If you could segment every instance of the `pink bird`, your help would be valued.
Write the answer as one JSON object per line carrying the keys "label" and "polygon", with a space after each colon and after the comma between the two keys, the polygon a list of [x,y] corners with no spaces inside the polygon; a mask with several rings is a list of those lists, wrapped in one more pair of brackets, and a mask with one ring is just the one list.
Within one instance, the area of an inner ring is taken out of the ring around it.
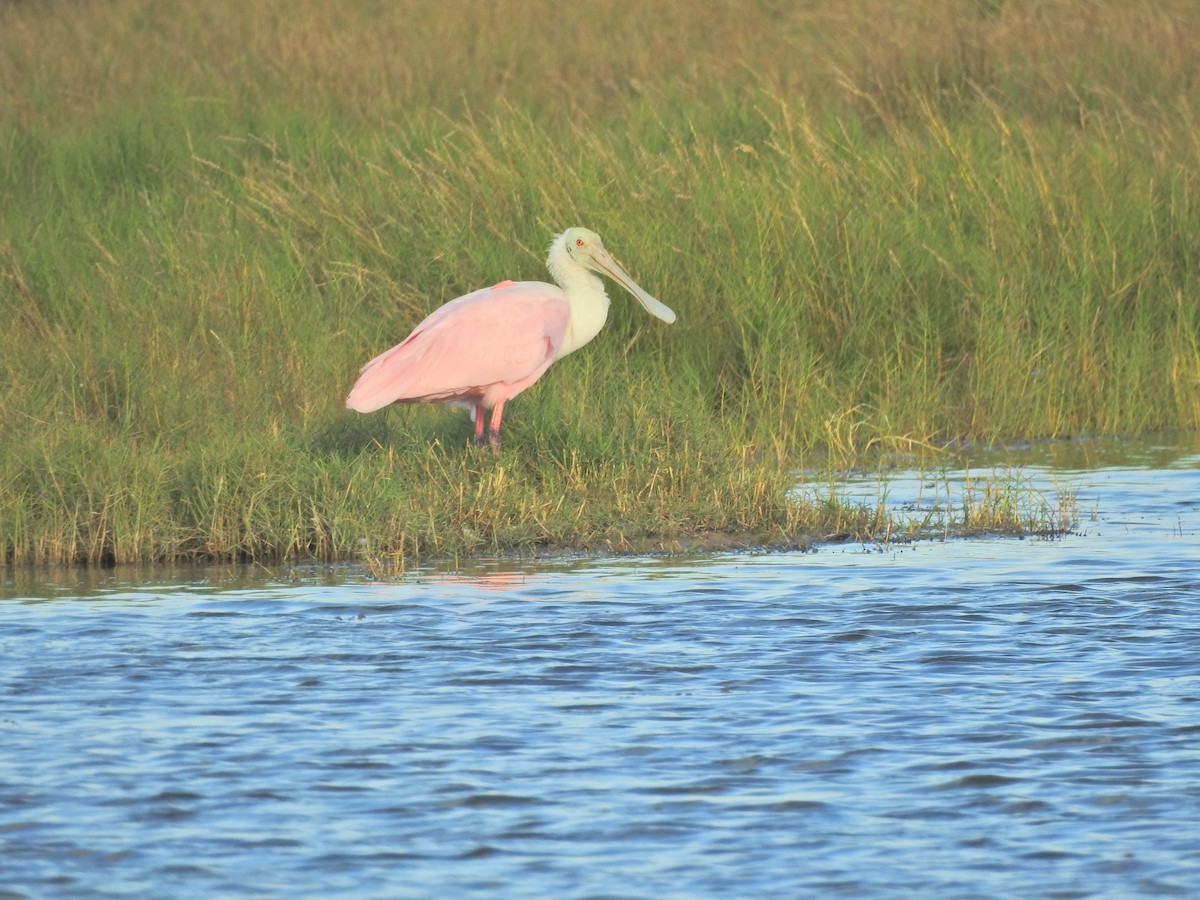
{"label": "pink bird", "polygon": [[505,281],[448,302],[425,318],[403,342],[367,362],[345,402],[348,408],[367,414],[393,403],[431,402],[455,405],[471,410],[477,443],[483,445],[484,410],[491,410],[488,440],[494,453],[499,451],[503,405],[538,380],[553,362],[585,345],[595,337],[606,322],[610,301],[596,272],[609,276],[633,295],[649,313],[670,324],[677,319],[673,311],[642,289],[610,256],[596,233],[576,226],[554,237],[546,264],[558,286],[540,282]]}

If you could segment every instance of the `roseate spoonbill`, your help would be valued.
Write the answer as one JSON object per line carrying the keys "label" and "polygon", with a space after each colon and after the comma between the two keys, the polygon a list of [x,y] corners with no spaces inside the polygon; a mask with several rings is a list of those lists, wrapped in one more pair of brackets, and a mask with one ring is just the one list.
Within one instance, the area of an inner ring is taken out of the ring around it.
{"label": "roseate spoonbill", "polygon": [[597,272],[607,275],[631,293],[649,313],[668,323],[675,322],[675,313],[640,287],[608,254],[598,234],[576,226],[556,236],[550,246],[546,265],[559,287],[541,282],[501,282],[450,301],[426,317],[404,341],[366,363],[346,400],[347,407],[365,414],[395,403],[429,402],[450,404],[471,410],[477,443],[484,443],[484,410],[491,410],[488,440],[494,453],[499,451],[501,420],[505,403],[536,382],[553,362],[593,340],[605,323],[610,303]]}

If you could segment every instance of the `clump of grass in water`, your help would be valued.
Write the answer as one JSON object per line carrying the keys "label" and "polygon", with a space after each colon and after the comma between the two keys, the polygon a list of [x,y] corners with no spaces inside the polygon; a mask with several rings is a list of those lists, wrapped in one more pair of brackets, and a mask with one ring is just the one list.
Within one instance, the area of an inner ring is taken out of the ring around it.
{"label": "clump of grass in water", "polygon": [[[24,4],[0,5],[1,158],[0,299],[8,326],[0,337],[0,553],[7,562],[335,557],[371,554],[447,554],[544,547],[637,548],[722,534],[787,541],[876,527],[851,511],[790,503],[791,472],[800,464],[843,465],[866,448],[907,450],[948,440],[1200,428],[1200,277],[1197,160],[1196,6],[1187,2],[1057,3],[1031,14],[1018,4],[917,2],[850,15],[834,0],[796,11],[719,4],[702,19],[683,0],[652,0],[626,12],[621,41],[602,41],[585,9],[519,4],[491,23],[493,40],[477,45],[478,14],[455,6],[297,4],[287,17],[218,0],[165,11],[143,0],[58,16]],[[445,299],[506,277],[539,278],[549,234],[575,222],[599,228],[634,275],[681,314],[669,335],[647,328],[616,299],[607,332],[551,372],[511,408],[511,453],[493,465],[466,450],[466,424],[437,411],[413,410],[351,425],[340,404],[358,366]],[[550,18],[590,47],[549,39],[516,60],[508,50]]]}
{"label": "clump of grass in water", "polygon": [[962,489],[955,532],[968,534],[987,533],[1030,534],[1045,537],[1060,536],[1073,530],[1079,522],[1080,513],[1073,489],[1068,486],[1059,485],[1051,495],[1037,488],[1017,472],[1003,476],[993,475],[981,479],[972,479],[969,474]]}
{"label": "clump of grass in water", "polygon": [[893,474],[884,470],[878,473],[877,498],[872,502],[861,499],[862,475],[855,477],[856,487],[852,489],[834,473],[810,481],[801,488],[800,494],[811,502],[819,498],[834,506],[856,506],[878,523],[878,528],[868,536],[869,540],[883,545],[927,538],[990,534],[1020,536],[1058,537],[1071,531],[1078,523],[1080,514],[1073,490],[1069,485],[1055,485],[1052,491],[1041,488],[1019,470],[992,473],[982,477],[975,476],[968,470],[961,479],[944,474],[928,475],[923,467],[910,475],[918,484],[915,496],[894,504],[891,494]]}

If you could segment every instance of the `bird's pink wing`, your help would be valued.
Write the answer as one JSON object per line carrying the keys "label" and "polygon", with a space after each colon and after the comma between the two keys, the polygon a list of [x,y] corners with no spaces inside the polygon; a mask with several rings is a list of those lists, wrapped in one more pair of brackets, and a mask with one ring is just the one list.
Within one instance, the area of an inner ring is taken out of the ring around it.
{"label": "bird's pink wing", "polygon": [[541,373],[555,357],[567,326],[568,308],[560,288],[540,282],[506,282],[448,302],[421,322],[406,340],[367,363],[346,401],[348,408],[367,413],[398,401],[444,400],[482,395],[490,385],[518,383]]}

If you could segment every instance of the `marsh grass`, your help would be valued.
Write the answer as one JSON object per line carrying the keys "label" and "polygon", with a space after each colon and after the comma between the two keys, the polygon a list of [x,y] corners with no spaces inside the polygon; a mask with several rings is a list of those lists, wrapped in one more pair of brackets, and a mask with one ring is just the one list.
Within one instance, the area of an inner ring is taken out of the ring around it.
{"label": "marsh grass", "polygon": [[[7,563],[370,556],[374,559],[557,548],[674,549],[726,538],[790,544],[833,534],[873,535],[888,527],[872,514],[788,499],[798,466],[840,466],[864,451],[931,451],[949,441],[1200,427],[1200,198],[1197,194],[1200,10],[1191,2],[1040,2],[709,4],[703,17],[679,0],[620,6],[319,3],[70,3],[0,4],[0,303],[7,325],[0,339],[0,552]],[[357,368],[445,299],[506,277],[540,278],[550,235],[573,223],[596,228],[635,277],[680,314],[668,329],[616,294],[608,328],[511,405],[500,459],[474,452],[465,420],[445,410],[410,407],[360,419],[341,407]],[[1023,529],[1022,514],[984,497],[964,515],[969,529],[989,515]]]}

